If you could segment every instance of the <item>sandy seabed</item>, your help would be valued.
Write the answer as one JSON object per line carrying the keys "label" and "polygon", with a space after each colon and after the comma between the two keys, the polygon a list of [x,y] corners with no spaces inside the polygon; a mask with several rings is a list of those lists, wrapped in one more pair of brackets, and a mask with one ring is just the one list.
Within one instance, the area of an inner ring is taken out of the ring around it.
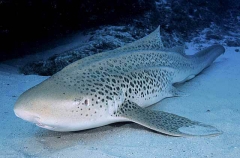
{"label": "sandy seabed", "polygon": [[[63,133],[55,132],[42,129],[30,123],[24,121],[16,117],[13,112],[14,104],[21,93],[33,86],[48,78],[43,76],[31,75],[26,76],[18,73],[17,68],[13,66],[15,64],[0,64],[0,104],[0,158],[31,157],[53,157],[85,158],[89,157],[94,158],[113,158],[117,157],[124,158],[140,157],[157,158],[206,158],[210,157],[219,158],[236,158],[240,156],[240,52],[235,52],[235,48],[227,48],[225,54],[221,56],[208,68],[195,78],[179,86],[178,89],[188,94],[189,96],[169,98],[163,100],[150,108],[157,110],[162,110],[176,114],[214,126],[224,133],[215,137],[173,137],[160,134],[152,131],[134,123],[119,123],[84,131]],[[189,45],[188,52],[195,51],[193,46]]]}

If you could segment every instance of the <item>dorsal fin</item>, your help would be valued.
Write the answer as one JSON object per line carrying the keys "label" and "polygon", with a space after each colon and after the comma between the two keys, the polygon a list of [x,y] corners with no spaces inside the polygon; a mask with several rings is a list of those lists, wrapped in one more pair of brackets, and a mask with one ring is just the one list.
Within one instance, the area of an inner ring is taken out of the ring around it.
{"label": "dorsal fin", "polygon": [[150,34],[138,40],[131,43],[124,45],[126,46],[120,47],[109,52],[113,53],[122,52],[130,51],[141,50],[163,50],[164,48],[163,43],[161,39],[160,30],[160,26],[158,26],[158,28]]}
{"label": "dorsal fin", "polygon": [[185,46],[184,45],[182,46],[178,46],[171,48],[165,49],[165,51],[178,53],[184,56],[186,55],[185,52]]}
{"label": "dorsal fin", "polygon": [[82,67],[87,65],[93,62],[101,60],[105,58],[121,54],[124,52],[128,52],[142,50],[164,50],[163,42],[162,42],[160,34],[160,26],[158,26],[158,28],[154,31],[148,35],[138,40],[121,47],[117,48],[113,50],[108,51],[96,54],[92,56],[87,56],[89,57],[84,58],[84,60],[80,60],[76,61],[73,65],[72,63],[71,66],[66,66],[68,67],[64,68],[66,70],[77,65]]}

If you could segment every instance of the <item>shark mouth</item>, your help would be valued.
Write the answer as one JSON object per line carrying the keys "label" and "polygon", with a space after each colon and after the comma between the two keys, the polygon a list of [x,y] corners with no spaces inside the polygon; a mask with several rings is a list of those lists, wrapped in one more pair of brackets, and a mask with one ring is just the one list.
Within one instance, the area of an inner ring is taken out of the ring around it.
{"label": "shark mouth", "polygon": [[51,129],[49,130],[56,128],[51,126],[50,126],[40,123],[36,123],[37,126],[42,128],[49,129]]}

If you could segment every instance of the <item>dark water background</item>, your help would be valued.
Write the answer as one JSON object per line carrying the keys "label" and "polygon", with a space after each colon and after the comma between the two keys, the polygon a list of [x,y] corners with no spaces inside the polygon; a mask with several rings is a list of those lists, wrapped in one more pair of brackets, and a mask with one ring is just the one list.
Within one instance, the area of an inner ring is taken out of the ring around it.
{"label": "dark water background", "polygon": [[[169,47],[190,41],[195,37],[202,33],[205,28],[210,28],[205,37],[206,41],[213,39],[227,46],[240,46],[239,32],[240,20],[240,1],[236,0],[134,0],[118,0],[114,1],[110,0],[56,0],[52,1],[42,0],[1,0],[0,5],[0,61],[21,57],[53,48],[67,41],[61,40],[75,34],[80,31],[85,35],[89,35],[90,37],[85,45],[79,45],[79,47],[72,48],[60,56],[56,55],[51,57],[46,61],[36,61],[27,65],[21,69],[24,74],[28,74],[51,75],[70,63],[74,61],[90,55],[115,48],[140,38],[150,33],[159,25],[161,25],[161,33],[165,42],[165,46]],[[108,38],[110,35],[112,39]],[[72,56],[67,58],[65,56]]]}

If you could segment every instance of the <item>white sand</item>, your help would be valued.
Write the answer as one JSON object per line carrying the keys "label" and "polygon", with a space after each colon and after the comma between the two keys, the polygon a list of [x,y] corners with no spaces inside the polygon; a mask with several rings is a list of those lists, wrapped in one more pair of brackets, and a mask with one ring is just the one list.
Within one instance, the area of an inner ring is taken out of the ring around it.
{"label": "white sand", "polygon": [[71,157],[83,158],[92,157],[100,158],[113,157],[138,157],[190,158],[203,158],[207,157],[222,158],[237,158],[240,154],[240,52],[234,52],[235,48],[227,48],[225,54],[219,58],[211,66],[198,76],[192,80],[178,87],[182,91],[189,94],[190,96],[166,99],[151,108],[170,112],[212,125],[223,131],[222,135],[214,137],[193,137],[189,138],[177,137],[172,137],[156,133],[134,123],[125,123],[115,124],[85,131],[70,133],[61,133],[49,131],[35,126],[16,117],[13,112],[13,107],[15,102],[20,94],[29,88],[46,79],[46,77],[34,76],[25,76],[18,73],[15,67],[9,66],[5,64],[0,64],[0,99],[1,103],[0,110],[0,157]]}

